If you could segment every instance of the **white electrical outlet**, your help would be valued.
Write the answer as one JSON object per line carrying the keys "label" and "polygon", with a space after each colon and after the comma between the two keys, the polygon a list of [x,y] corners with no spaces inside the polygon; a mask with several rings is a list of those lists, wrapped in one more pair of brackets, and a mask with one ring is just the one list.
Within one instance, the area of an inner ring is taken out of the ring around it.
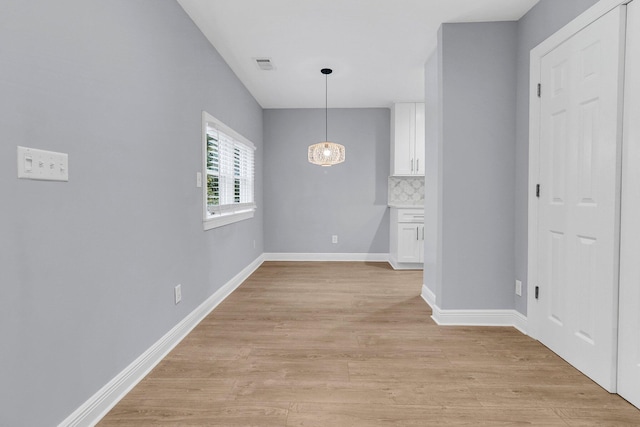
{"label": "white electrical outlet", "polygon": [[338,242],[338,236],[336,235],[332,235],[332,242],[333,244],[337,244]]}
{"label": "white electrical outlet", "polygon": [[520,280],[516,280],[515,283],[515,292],[517,296],[522,296],[522,283]]}
{"label": "white electrical outlet", "polygon": [[181,284],[179,284],[174,287],[174,296],[175,304],[176,304],[180,303],[181,299]]}
{"label": "white electrical outlet", "polygon": [[201,172],[197,172],[196,177],[196,187],[198,188],[202,188],[202,174]]}

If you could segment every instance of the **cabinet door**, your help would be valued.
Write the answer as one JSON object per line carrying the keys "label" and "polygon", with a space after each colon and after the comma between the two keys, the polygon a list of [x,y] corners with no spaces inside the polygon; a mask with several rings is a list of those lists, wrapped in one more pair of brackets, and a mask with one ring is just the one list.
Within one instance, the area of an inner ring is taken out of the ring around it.
{"label": "cabinet door", "polygon": [[414,149],[415,133],[415,103],[398,103],[393,106],[392,115],[392,139],[391,156],[392,160],[391,167],[391,175],[409,175],[413,173],[412,166],[412,158]]}
{"label": "cabinet door", "polygon": [[425,103],[417,103],[415,106],[415,140],[412,157],[414,164],[413,174],[417,175],[425,175]]}
{"label": "cabinet door", "polygon": [[422,262],[421,255],[422,237],[420,233],[421,225],[414,223],[398,223],[398,257],[397,261],[401,263],[417,263]]}

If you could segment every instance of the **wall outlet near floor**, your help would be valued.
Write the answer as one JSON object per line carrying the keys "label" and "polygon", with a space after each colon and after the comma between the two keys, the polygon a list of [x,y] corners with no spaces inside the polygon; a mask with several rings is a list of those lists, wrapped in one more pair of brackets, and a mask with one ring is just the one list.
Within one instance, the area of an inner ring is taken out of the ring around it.
{"label": "wall outlet near floor", "polygon": [[516,280],[515,283],[515,292],[517,296],[522,296],[522,283],[520,280]]}
{"label": "wall outlet near floor", "polygon": [[338,242],[338,236],[336,235],[332,235],[332,242],[333,244],[337,244]]}
{"label": "wall outlet near floor", "polygon": [[179,284],[174,287],[174,298],[175,304],[176,304],[180,303],[181,299],[181,284]]}

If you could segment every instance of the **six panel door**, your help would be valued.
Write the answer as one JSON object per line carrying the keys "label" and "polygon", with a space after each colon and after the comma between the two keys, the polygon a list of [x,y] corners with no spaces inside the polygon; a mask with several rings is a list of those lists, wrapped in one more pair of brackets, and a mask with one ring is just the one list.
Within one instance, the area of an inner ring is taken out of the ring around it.
{"label": "six panel door", "polygon": [[618,305],[619,227],[621,136],[621,93],[625,8],[620,6],[577,33],[542,58],[541,67],[540,188],[538,229],[539,331],[540,341],[606,389],[614,392],[616,388],[616,358]]}

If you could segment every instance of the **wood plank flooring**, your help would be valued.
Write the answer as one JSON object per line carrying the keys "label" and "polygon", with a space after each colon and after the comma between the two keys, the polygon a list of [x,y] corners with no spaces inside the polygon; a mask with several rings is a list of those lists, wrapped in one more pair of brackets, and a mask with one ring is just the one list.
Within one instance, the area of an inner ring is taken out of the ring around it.
{"label": "wood plank flooring", "polygon": [[385,263],[304,263],[266,262],[239,288],[220,305],[100,422],[99,426],[214,426],[307,427],[450,426],[473,425],[496,426],[536,425],[541,426],[640,426],[640,411],[616,395],[610,395],[542,345],[512,328],[458,327],[439,327],[430,319],[430,309],[421,298],[422,271],[394,271]]}

